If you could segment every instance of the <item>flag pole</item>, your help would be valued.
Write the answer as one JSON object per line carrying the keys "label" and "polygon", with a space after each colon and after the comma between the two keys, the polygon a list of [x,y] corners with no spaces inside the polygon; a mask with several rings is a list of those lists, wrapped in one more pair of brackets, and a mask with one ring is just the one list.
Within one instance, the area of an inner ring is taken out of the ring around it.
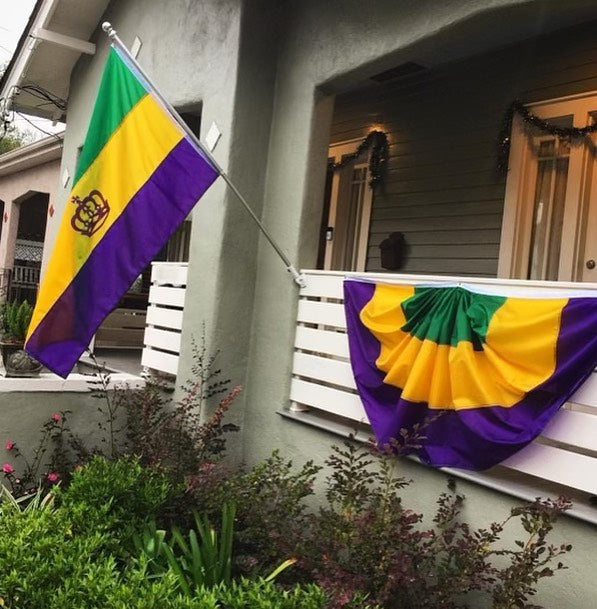
{"label": "flag pole", "polygon": [[284,263],[288,272],[292,275],[295,282],[302,288],[306,287],[306,280],[304,275],[299,273],[278,244],[269,233],[238,189],[210,152],[190,129],[180,115],[159,91],[153,82],[118,36],[116,31],[109,22],[103,22],[102,27],[114,45],[118,47],[127,57],[151,87],[152,92],[166,109],[177,121],[186,133],[199,148],[219,174],[239,201],[244,207],[270,244]]}

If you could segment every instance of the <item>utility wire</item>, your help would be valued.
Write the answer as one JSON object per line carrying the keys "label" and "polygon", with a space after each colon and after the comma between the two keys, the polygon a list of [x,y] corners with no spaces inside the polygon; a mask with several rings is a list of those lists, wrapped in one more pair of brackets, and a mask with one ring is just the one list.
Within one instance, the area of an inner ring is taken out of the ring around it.
{"label": "utility wire", "polygon": [[45,101],[51,103],[64,113],[65,113],[67,104],[65,100],[53,94],[39,85],[33,83],[31,84],[18,86],[16,92],[26,92],[32,96]]}
{"label": "utility wire", "polygon": [[53,137],[59,141],[63,140],[56,134],[45,130],[36,124],[32,121],[26,116],[20,112],[16,112],[19,116],[32,126],[40,131],[45,134]]}

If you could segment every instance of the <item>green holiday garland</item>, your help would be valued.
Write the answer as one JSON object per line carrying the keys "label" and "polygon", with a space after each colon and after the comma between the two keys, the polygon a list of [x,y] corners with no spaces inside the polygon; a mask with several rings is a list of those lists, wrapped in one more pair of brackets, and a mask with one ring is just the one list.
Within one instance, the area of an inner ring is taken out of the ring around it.
{"label": "green holiday garland", "polygon": [[369,172],[370,176],[369,185],[373,190],[382,180],[384,171],[388,158],[388,140],[385,132],[377,130],[371,130],[358,146],[354,153],[344,156],[342,160],[336,163],[329,163],[328,170],[335,171],[342,168],[357,158],[367,150],[371,150],[369,161]]}
{"label": "green holiday garland", "polygon": [[499,136],[498,147],[498,168],[501,173],[506,173],[508,169],[508,163],[511,141],[512,122],[515,114],[519,115],[525,124],[532,126],[543,132],[573,141],[584,138],[588,134],[597,132],[597,123],[581,127],[561,127],[541,118],[534,114],[519,100],[515,100],[510,106],[505,114]]}

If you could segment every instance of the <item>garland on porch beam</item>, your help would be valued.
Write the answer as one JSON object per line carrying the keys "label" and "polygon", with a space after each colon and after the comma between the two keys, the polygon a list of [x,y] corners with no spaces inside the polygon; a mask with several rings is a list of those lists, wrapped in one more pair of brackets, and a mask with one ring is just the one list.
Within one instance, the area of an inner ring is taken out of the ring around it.
{"label": "garland on porch beam", "polygon": [[566,139],[573,141],[584,138],[588,134],[597,132],[597,123],[581,127],[561,127],[541,118],[534,114],[519,100],[515,100],[510,106],[505,114],[501,130],[499,135],[498,170],[505,175],[508,169],[508,164],[511,141],[512,122],[515,114],[519,115],[525,124],[538,128],[540,131]]}
{"label": "garland on porch beam", "polygon": [[358,146],[354,153],[347,155],[340,161],[336,163],[329,163],[328,170],[335,171],[344,167],[357,158],[365,151],[371,149],[369,160],[369,170],[370,176],[369,185],[372,190],[381,182],[383,178],[384,169],[388,159],[388,139],[385,132],[377,130],[371,130]]}

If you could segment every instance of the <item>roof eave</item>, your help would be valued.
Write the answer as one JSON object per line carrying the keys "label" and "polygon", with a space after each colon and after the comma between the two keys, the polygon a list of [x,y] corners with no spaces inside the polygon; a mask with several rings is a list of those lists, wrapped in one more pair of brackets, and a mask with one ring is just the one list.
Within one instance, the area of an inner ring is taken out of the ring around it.
{"label": "roof eave", "polygon": [[63,140],[63,132],[18,148],[0,155],[0,176],[10,175],[31,167],[40,165],[55,160],[60,159],[61,155]]}
{"label": "roof eave", "polygon": [[[5,73],[0,80],[0,100],[4,100],[4,110],[14,110],[36,116],[63,121],[69,88],[72,69],[82,54],[95,54],[96,46],[87,39],[93,35],[110,0],[88,0],[79,10],[63,0],[37,0],[34,8]],[[47,103],[39,98],[39,90],[51,93],[51,99],[59,103]]]}

